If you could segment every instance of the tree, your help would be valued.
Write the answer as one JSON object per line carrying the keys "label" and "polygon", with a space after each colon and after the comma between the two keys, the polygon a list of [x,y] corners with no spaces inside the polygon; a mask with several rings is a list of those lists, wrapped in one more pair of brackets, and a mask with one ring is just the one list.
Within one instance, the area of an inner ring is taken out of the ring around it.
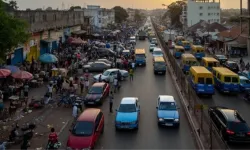
{"label": "tree", "polygon": [[81,9],[81,6],[71,6],[69,10],[73,11],[75,9]]}
{"label": "tree", "polygon": [[10,0],[9,2],[9,6],[13,8],[15,10],[17,10],[18,9],[17,2],[13,0]]}
{"label": "tree", "polygon": [[181,1],[177,1],[172,3],[168,6],[168,11],[171,22],[171,25],[178,26],[182,25],[181,24],[180,20],[180,16],[182,13],[182,6],[187,4],[184,3],[186,2]]}
{"label": "tree", "polygon": [[51,7],[47,7],[46,10],[53,10],[53,8]]}
{"label": "tree", "polygon": [[1,30],[0,31],[0,60],[5,60],[6,56],[6,53],[10,52],[16,47],[20,44],[26,43],[30,36],[30,35],[27,31],[28,27],[27,23],[25,21],[15,18],[7,13],[6,10],[3,9],[3,2],[4,1],[0,0],[0,21],[1,19],[0,29],[3,29]]}
{"label": "tree", "polygon": [[116,6],[113,8],[115,12],[115,22],[117,23],[121,23],[127,19],[129,15],[128,15],[126,10],[123,8],[119,6]]}

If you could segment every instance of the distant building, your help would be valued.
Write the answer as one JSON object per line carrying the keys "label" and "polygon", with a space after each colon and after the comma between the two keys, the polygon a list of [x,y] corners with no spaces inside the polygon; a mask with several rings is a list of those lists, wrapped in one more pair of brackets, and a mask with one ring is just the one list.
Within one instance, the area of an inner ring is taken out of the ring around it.
{"label": "distant building", "polygon": [[126,11],[127,11],[128,17],[127,19],[131,21],[135,20],[134,19],[135,11],[135,9],[128,8]]}
{"label": "distant building", "polygon": [[221,13],[219,12],[221,11],[220,6],[220,2],[218,2],[215,0],[188,0],[186,6],[184,4],[183,9],[183,11],[181,17],[181,22],[182,22],[184,26],[190,27],[195,24],[203,20],[209,23],[215,23],[213,22],[219,23],[221,22],[220,17]]}
{"label": "distant building", "polygon": [[94,30],[99,30],[97,29],[105,28],[110,24],[116,23],[115,22],[115,13],[113,9],[109,9],[101,8],[100,6],[94,5],[87,5],[87,8],[84,8],[84,12],[85,16],[87,16],[91,17],[91,21],[90,21],[93,26],[94,26]]}

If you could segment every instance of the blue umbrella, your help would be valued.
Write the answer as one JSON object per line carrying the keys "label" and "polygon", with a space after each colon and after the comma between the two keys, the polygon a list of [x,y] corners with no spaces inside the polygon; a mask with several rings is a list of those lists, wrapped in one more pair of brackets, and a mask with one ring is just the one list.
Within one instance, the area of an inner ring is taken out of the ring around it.
{"label": "blue umbrella", "polygon": [[55,55],[51,54],[44,54],[40,56],[39,59],[41,62],[46,63],[54,63],[58,61],[57,57]]}
{"label": "blue umbrella", "polygon": [[12,72],[10,73],[15,73],[20,71],[20,69],[16,66],[10,65],[6,65],[8,66],[4,66],[4,68],[10,70]]}

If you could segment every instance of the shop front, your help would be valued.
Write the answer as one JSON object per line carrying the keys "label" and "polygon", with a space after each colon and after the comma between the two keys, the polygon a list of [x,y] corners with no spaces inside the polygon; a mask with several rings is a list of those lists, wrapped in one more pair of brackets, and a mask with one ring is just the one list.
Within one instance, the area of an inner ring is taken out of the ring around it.
{"label": "shop front", "polygon": [[23,50],[24,48],[23,47],[19,47],[18,49],[17,47],[11,55],[11,65],[15,65],[22,64],[24,60],[23,57]]}

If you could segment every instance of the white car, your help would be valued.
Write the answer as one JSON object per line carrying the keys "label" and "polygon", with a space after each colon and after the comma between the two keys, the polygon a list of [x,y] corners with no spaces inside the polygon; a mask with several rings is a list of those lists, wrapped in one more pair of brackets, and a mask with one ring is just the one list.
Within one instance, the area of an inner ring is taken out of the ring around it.
{"label": "white car", "polygon": [[101,77],[102,81],[107,82],[109,82],[110,78],[110,76],[114,76],[117,77],[118,70],[119,70],[122,76],[122,77],[121,81],[122,80],[126,79],[129,75],[128,71],[124,70],[120,70],[120,69],[115,68],[113,69],[109,69],[105,71],[101,74],[99,74],[95,75],[94,78],[94,82],[97,82],[99,79],[100,75],[101,75]]}
{"label": "white car", "polygon": [[161,57],[162,56],[163,58],[163,50],[162,52],[161,48],[156,47],[155,49],[154,47],[153,53],[153,57]]}

